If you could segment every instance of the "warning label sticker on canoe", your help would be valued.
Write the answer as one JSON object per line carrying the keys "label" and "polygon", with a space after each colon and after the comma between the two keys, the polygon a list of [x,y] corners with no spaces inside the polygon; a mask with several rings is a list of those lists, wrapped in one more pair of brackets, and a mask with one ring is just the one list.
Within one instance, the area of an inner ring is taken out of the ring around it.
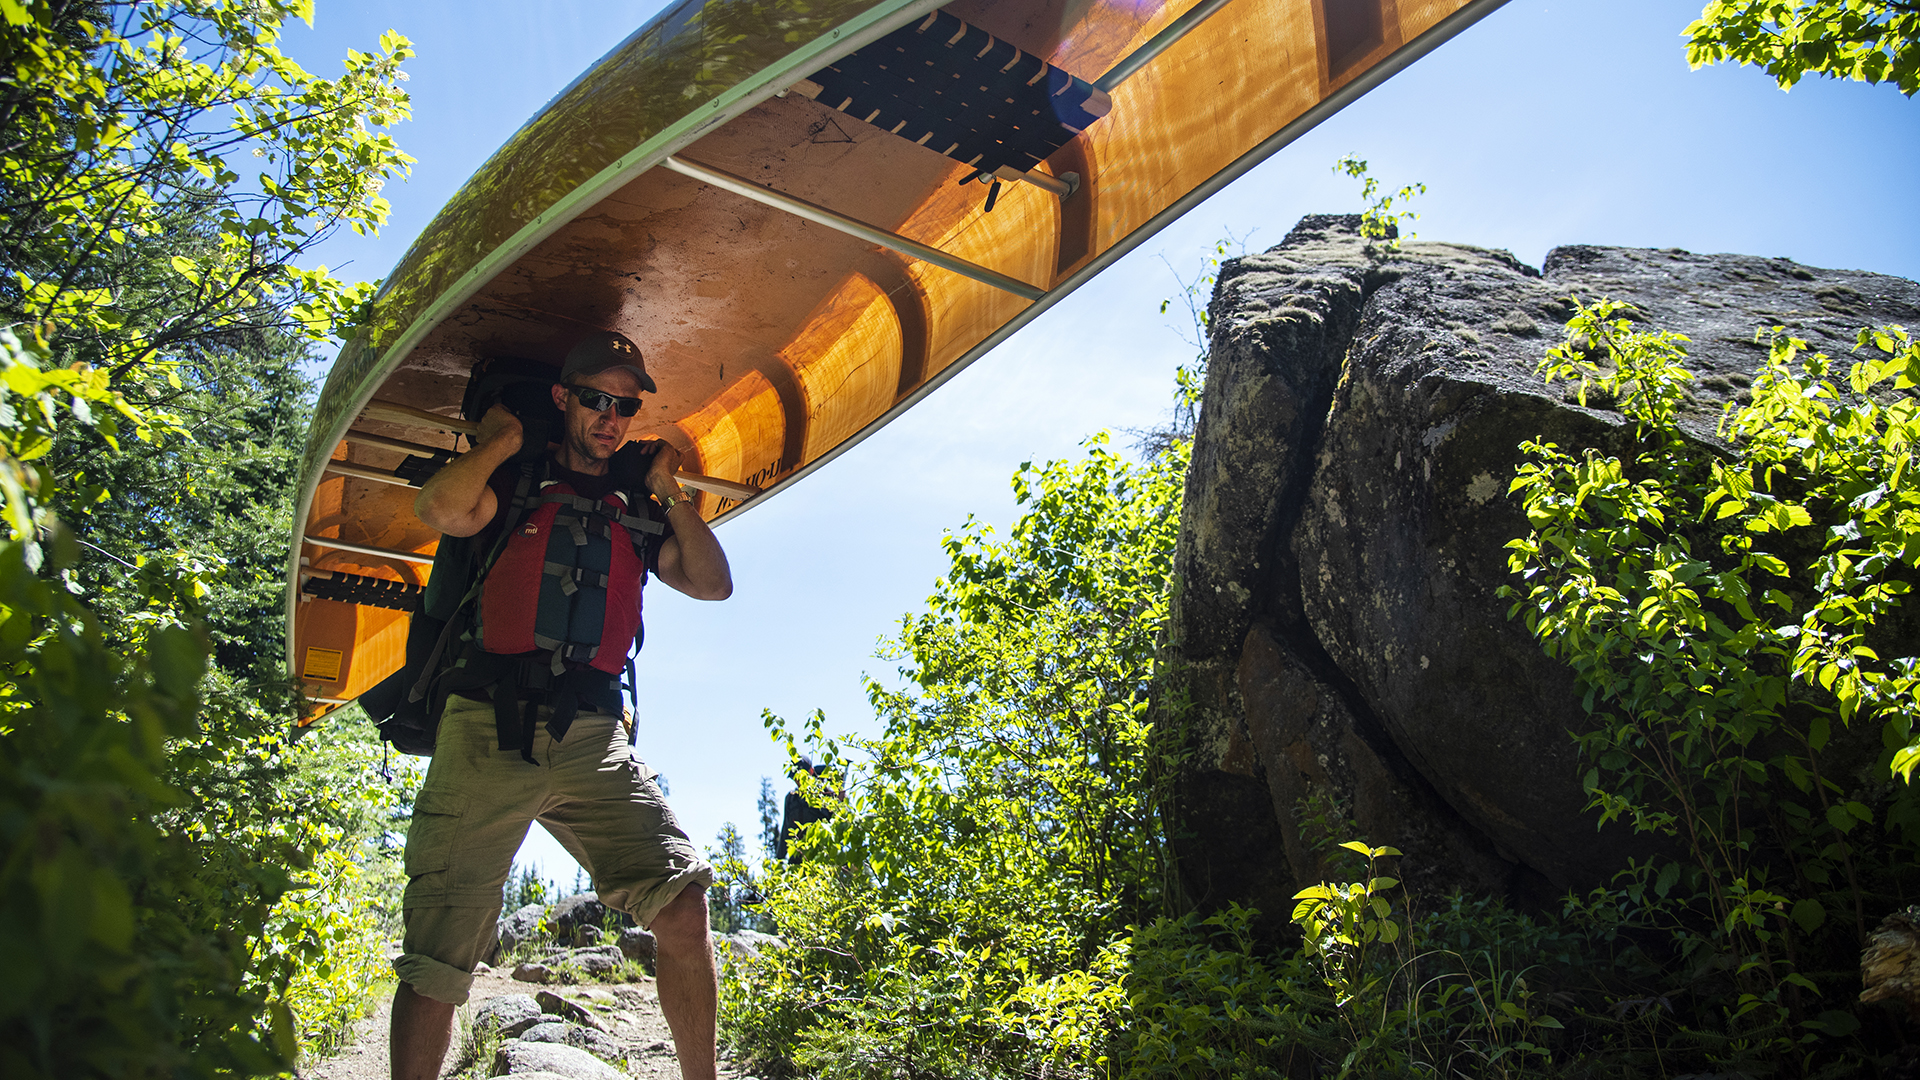
{"label": "warning label sticker on canoe", "polygon": [[330,682],[338,681],[344,654],[342,650],[307,647],[302,678],[315,681]]}

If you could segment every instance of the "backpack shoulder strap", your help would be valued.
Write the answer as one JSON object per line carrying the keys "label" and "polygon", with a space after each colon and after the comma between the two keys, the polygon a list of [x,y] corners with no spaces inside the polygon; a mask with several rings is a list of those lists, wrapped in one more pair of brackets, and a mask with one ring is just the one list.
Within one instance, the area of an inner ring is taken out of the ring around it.
{"label": "backpack shoulder strap", "polygon": [[514,495],[502,520],[502,527],[473,577],[467,590],[448,619],[408,694],[408,700],[417,702],[424,699],[433,681],[440,675],[450,642],[458,639],[465,633],[466,613],[483,588],[487,575],[505,548],[509,538],[529,508],[531,495],[537,488],[536,474],[543,480],[546,473],[546,458],[526,460],[521,467]]}

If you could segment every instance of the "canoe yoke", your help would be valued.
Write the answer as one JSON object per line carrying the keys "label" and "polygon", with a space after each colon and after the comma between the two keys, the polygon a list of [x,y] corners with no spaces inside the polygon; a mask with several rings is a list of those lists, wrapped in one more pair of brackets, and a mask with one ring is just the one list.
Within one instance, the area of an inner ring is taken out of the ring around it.
{"label": "canoe yoke", "polygon": [[976,169],[968,179],[993,177],[1022,178],[1111,108],[1110,97],[1100,89],[943,11],[935,11],[920,23],[896,31],[818,71],[794,90],[848,115]]}

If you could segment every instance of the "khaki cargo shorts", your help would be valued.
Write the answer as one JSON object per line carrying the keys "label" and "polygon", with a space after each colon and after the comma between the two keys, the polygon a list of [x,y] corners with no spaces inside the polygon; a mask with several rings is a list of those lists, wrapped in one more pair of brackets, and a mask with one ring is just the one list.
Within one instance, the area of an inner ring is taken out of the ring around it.
{"label": "khaki cargo shorts", "polygon": [[428,773],[417,798],[406,845],[403,953],[393,962],[398,976],[423,996],[458,1006],[468,999],[474,967],[494,948],[505,880],[531,821],[538,820],[586,869],[602,902],[647,926],[684,887],[711,885],[713,872],[675,820],[647,766],[632,752],[619,717],[596,711],[580,711],[562,741],[555,742],[545,729],[545,709],[535,736],[532,766],[515,750],[499,750],[493,703],[452,695],[444,711]]}

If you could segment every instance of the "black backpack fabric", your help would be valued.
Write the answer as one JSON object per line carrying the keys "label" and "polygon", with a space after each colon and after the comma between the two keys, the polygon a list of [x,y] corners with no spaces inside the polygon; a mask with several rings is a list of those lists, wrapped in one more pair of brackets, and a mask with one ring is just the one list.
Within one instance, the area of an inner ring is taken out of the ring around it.
{"label": "black backpack fabric", "polygon": [[532,446],[543,447],[558,435],[558,413],[553,404],[550,388],[558,382],[559,372],[554,366],[534,360],[515,357],[492,357],[482,359],[472,368],[462,402],[461,415],[477,424],[492,405],[498,403],[521,420],[525,433],[522,455]]}

